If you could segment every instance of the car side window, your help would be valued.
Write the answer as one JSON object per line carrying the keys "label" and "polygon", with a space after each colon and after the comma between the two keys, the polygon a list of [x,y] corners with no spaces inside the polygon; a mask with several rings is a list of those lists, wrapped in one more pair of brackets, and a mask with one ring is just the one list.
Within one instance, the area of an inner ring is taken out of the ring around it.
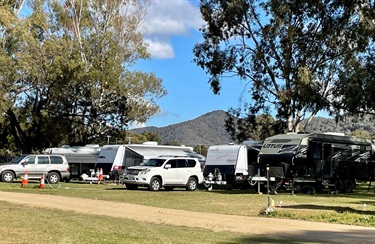
{"label": "car side window", "polygon": [[48,156],[40,156],[36,157],[38,158],[37,162],[39,163],[37,164],[49,164],[49,160]]}
{"label": "car side window", "polygon": [[35,158],[37,157],[33,156],[29,156],[31,157],[27,157],[24,162],[26,162],[28,164],[35,164]]}
{"label": "car side window", "polygon": [[169,164],[171,165],[171,168],[176,168],[177,166],[177,161],[173,159],[171,160],[170,160],[166,163]]}
{"label": "car side window", "polygon": [[177,168],[185,168],[186,166],[186,159],[178,159],[177,162]]}
{"label": "car side window", "polygon": [[51,164],[62,164],[63,162],[63,161],[62,157],[58,156],[50,156]]}
{"label": "car side window", "polygon": [[196,161],[194,160],[188,159],[188,166],[186,167],[195,167],[196,163]]}

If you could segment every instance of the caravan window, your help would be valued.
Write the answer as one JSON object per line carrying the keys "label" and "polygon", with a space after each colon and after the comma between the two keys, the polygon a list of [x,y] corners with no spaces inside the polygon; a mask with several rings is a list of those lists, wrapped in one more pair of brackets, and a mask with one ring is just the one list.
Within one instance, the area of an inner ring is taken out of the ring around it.
{"label": "caravan window", "polygon": [[310,154],[313,160],[314,159],[321,159],[322,153],[321,144],[316,143],[312,142],[310,144]]}
{"label": "caravan window", "polygon": [[351,156],[352,154],[352,152],[351,148],[349,148],[345,147],[341,149],[341,155],[344,156]]}

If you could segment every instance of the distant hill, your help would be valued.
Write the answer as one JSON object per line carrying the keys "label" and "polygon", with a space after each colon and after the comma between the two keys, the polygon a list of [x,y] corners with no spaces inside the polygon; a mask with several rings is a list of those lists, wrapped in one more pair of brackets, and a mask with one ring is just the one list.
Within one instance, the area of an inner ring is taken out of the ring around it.
{"label": "distant hill", "polygon": [[[148,127],[133,129],[132,131],[136,133],[141,133],[145,131],[148,131],[157,133],[161,139],[163,144],[174,142],[179,144],[183,144],[187,146],[204,145],[208,146],[213,145],[226,144],[232,141],[229,134],[225,129],[225,120],[227,119],[226,112],[222,110],[217,110],[205,114],[195,119],[163,127]],[[366,116],[362,118],[355,118],[351,117],[337,123],[331,118],[315,117],[307,128],[307,131],[312,133],[317,132],[339,132],[347,134],[347,135],[356,130],[368,131],[370,134],[375,135],[375,125],[373,121],[375,121],[373,116]]]}
{"label": "distant hill", "polygon": [[157,133],[161,139],[163,144],[172,142],[176,142],[187,146],[204,145],[210,146],[208,145],[226,144],[231,142],[230,136],[228,132],[226,132],[225,127],[226,112],[222,110],[219,110],[207,113],[195,119],[171,125],[164,127],[148,127],[133,129],[132,131],[136,133],[141,133],[145,131],[148,131]]}

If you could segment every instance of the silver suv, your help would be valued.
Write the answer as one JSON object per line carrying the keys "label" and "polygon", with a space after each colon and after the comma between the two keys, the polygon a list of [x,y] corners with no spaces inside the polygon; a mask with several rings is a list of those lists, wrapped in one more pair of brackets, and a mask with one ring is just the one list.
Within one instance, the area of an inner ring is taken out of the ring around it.
{"label": "silver suv", "polygon": [[162,156],[160,157],[152,158],[142,165],[129,167],[125,170],[124,181],[127,189],[134,190],[138,188],[138,186],[147,186],[152,191],[157,191],[163,187],[168,191],[172,190],[176,187],[184,187],[189,191],[195,191],[199,184],[203,183],[203,174],[200,162],[195,158],[163,156]]}
{"label": "silver suv", "polygon": [[62,180],[68,179],[70,176],[70,169],[67,161],[65,157],[60,155],[23,155],[5,164],[0,164],[0,177],[1,181],[6,182],[13,182],[15,178],[24,177],[26,171],[28,171],[28,179],[40,179],[42,175],[45,175],[47,182],[53,184],[57,183]]}

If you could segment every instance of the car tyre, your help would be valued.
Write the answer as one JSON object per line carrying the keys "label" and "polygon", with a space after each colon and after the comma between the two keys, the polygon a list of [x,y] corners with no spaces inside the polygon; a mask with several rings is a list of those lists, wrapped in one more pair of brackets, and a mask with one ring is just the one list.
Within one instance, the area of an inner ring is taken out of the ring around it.
{"label": "car tyre", "polygon": [[161,181],[160,179],[156,177],[152,177],[151,182],[150,180],[149,190],[152,191],[159,191],[161,187]]}
{"label": "car tyre", "polygon": [[4,171],[1,176],[1,178],[2,182],[6,182],[9,183],[13,182],[15,178],[15,174],[11,171],[7,170],[8,171]]}
{"label": "car tyre", "polygon": [[192,177],[191,176],[188,180],[186,187],[187,190],[190,191],[194,191],[196,190],[198,186],[198,182],[197,182],[196,178]]}
{"label": "car tyre", "polygon": [[60,179],[60,175],[59,174],[55,172],[52,172],[47,175],[47,179],[50,184],[55,184],[59,183]]}
{"label": "car tyre", "polygon": [[130,190],[137,190],[138,189],[138,185],[132,184],[125,184],[127,189]]}

